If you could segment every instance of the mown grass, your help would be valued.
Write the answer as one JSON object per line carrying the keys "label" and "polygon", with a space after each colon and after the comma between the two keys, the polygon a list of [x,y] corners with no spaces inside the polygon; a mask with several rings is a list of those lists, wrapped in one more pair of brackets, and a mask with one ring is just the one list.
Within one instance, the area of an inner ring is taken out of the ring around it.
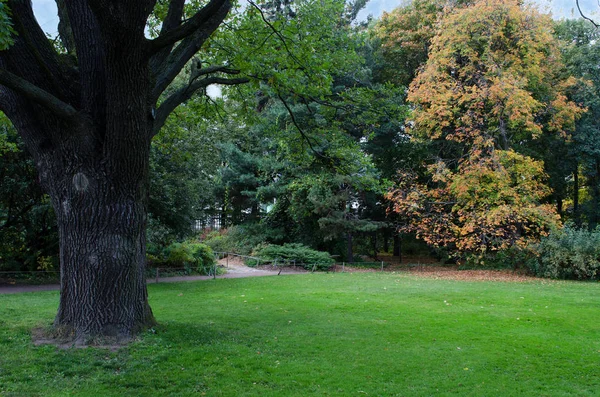
{"label": "mown grass", "polygon": [[52,292],[0,296],[0,396],[193,396],[297,396],[320,395],[351,396],[470,396],[597,396],[600,392],[600,283],[546,282],[515,283],[447,281],[416,278],[408,275],[364,273],[360,274],[313,274],[243,279],[229,279],[150,286],[150,299],[160,326],[143,334],[139,340],[116,352],[98,348],[60,350],[52,346],[32,346],[30,328],[51,323],[59,294]]}

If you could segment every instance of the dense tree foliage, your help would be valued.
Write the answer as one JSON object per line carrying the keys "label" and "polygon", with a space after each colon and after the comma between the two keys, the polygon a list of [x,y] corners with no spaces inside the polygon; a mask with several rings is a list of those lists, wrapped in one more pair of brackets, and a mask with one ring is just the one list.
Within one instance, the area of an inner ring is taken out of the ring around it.
{"label": "dense tree foliage", "polygon": [[23,143],[10,123],[6,118],[0,115],[0,271],[21,270],[53,270],[57,269],[58,245],[58,238],[53,210],[48,197],[43,192],[38,183],[34,165],[30,156],[25,152]]}
{"label": "dense tree foliage", "polygon": [[408,99],[415,104],[413,135],[417,138],[451,142],[451,149],[442,149],[427,169],[426,181],[419,183],[414,173],[405,173],[398,188],[389,195],[395,202],[394,210],[409,218],[404,229],[416,232],[431,244],[455,247],[460,252],[483,252],[504,249],[514,244],[523,245],[544,235],[558,223],[552,207],[542,204],[550,190],[544,186],[544,172],[542,163],[514,152],[545,134],[565,137],[574,127],[576,118],[583,110],[567,98],[567,90],[575,84],[573,80],[564,78],[558,41],[553,37],[549,18],[523,6],[518,1],[491,2],[479,1],[467,7],[457,8],[444,15],[432,40],[428,60],[411,84]]}
{"label": "dense tree foliage", "polygon": [[554,161],[558,170],[563,169],[563,175],[572,183],[569,187],[570,194],[566,195],[570,202],[569,211],[575,223],[579,225],[586,223],[592,229],[599,225],[600,207],[600,73],[597,66],[600,61],[600,47],[598,30],[587,22],[582,20],[565,20],[556,25],[556,36],[565,42],[563,49],[563,54],[569,73],[579,79],[572,93],[573,99],[579,103],[587,110],[577,122],[577,127],[568,146],[560,157],[554,156]]}

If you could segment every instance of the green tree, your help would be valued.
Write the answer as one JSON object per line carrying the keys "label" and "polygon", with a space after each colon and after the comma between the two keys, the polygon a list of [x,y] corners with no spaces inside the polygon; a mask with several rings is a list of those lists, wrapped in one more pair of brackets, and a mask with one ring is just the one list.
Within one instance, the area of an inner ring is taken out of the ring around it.
{"label": "green tree", "polygon": [[11,12],[7,5],[7,0],[1,0],[0,3],[0,51],[8,48],[13,42],[12,36],[16,33],[13,26],[11,19]]}
{"label": "green tree", "polygon": [[572,185],[571,190],[571,214],[576,223],[580,225],[585,221],[592,230],[600,221],[599,217],[600,211],[600,74],[596,67],[600,61],[600,43],[598,43],[599,34],[597,28],[582,20],[567,20],[557,23],[555,31],[556,36],[564,42],[563,57],[567,66],[569,73],[579,79],[572,93],[573,99],[587,110],[576,123],[576,127],[568,146],[566,155],[556,159],[558,166],[564,170],[563,174],[571,177]]}

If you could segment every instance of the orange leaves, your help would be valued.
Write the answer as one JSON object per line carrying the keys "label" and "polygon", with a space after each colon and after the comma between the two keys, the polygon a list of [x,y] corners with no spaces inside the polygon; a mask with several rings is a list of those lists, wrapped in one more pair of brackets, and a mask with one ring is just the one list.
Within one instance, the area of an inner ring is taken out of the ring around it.
{"label": "orange leaves", "polygon": [[561,221],[552,206],[538,204],[550,191],[544,184],[543,163],[509,150],[505,151],[495,151],[486,157],[474,157],[461,163],[456,172],[451,172],[445,165],[437,163],[428,167],[433,186],[417,182],[415,174],[405,174],[397,188],[388,194],[388,199],[392,200],[394,211],[404,216],[409,221],[402,230],[416,232],[418,236],[430,244],[437,246],[455,247],[460,252],[484,252],[501,250],[514,245],[525,246],[545,235]]}
{"label": "orange leaves", "polygon": [[[410,85],[407,97],[414,105],[412,135],[435,141],[443,148],[438,156],[451,158],[424,167],[425,175],[403,174],[400,183],[387,197],[393,202],[393,210],[407,220],[402,230],[415,232],[417,236],[436,246],[445,246],[460,252],[485,252],[501,250],[513,245],[526,246],[559,225],[560,219],[551,205],[540,204],[551,192],[546,185],[543,163],[515,152],[510,148],[536,139],[546,132],[566,136],[583,110],[568,99],[566,93],[574,83],[564,77],[558,41],[552,35],[552,22],[549,17],[523,5],[520,0],[475,0],[466,6],[438,11],[434,34],[431,38],[427,59]],[[409,12],[401,11],[396,14],[406,24]],[[391,51],[394,40],[385,43]],[[418,0],[421,5],[429,0]]]}
{"label": "orange leaves", "polygon": [[471,144],[478,134],[497,139],[511,137],[516,140],[536,138],[545,130],[563,133],[572,128],[575,120],[582,110],[567,99],[564,93],[570,84],[561,78],[561,65],[557,41],[552,36],[552,24],[550,18],[524,6],[515,0],[502,0],[494,1],[480,0],[465,8],[455,8],[439,21],[437,34],[432,38],[428,61],[410,85],[407,99],[417,105],[414,115],[415,127],[419,134],[434,139],[443,138]]}

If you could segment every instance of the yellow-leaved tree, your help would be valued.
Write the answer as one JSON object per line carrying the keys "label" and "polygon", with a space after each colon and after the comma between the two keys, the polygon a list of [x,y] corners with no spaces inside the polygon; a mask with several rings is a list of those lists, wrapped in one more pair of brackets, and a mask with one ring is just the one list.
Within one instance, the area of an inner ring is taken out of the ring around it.
{"label": "yellow-leaved tree", "polygon": [[565,76],[558,43],[552,35],[553,20],[516,0],[479,0],[466,7],[448,9],[437,24],[437,33],[432,39],[428,59],[410,85],[408,98],[415,106],[412,138],[438,142],[439,151],[419,175],[413,172],[401,172],[399,184],[387,195],[393,203],[393,210],[408,219],[402,231],[412,231],[431,244],[450,248],[460,254],[473,253],[479,254],[505,249],[515,244],[522,247],[537,240],[560,222],[555,210],[543,202],[551,190],[544,184],[545,176],[542,162],[520,153],[543,134],[557,134],[567,137],[582,109],[568,99],[568,91],[574,82]]}

